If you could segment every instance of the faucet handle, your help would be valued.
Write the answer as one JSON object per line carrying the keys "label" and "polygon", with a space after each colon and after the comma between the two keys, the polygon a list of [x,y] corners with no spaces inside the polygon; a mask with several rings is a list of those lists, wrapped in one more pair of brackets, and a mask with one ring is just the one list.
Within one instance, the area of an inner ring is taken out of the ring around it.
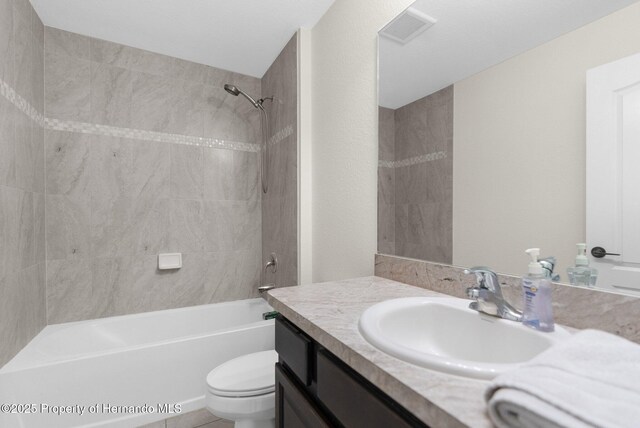
{"label": "faucet handle", "polygon": [[276,253],[271,253],[270,256],[269,260],[265,263],[264,268],[265,273],[270,267],[272,273],[276,273],[277,271],[278,261]]}
{"label": "faucet handle", "polygon": [[496,273],[492,271],[489,267],[483,266],[478,266],[463,270],[465,274],[476,274],[477,283],[480,288],[488,289],[500,295],[501,295],[501,291]]}
{"label": "faucet handle", "polygon": [[475,266],[464,270],[463,272],[466,274],[479,274],[477,273],[486,274],[495,274],[489,267],[483,266]]}
{"label": "faucet handle", "polygon": [[488,267],[482,266],[478,266],[463,270],[463,272],[468,275],[475,274],[476,278],[477,284],[482,288],[486,287],[486,275],[494,273]]}

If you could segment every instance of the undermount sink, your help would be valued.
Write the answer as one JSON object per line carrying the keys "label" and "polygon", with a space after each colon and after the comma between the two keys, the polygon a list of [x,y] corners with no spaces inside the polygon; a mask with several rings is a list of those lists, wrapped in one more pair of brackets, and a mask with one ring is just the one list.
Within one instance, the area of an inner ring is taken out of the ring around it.
{"label": "undermount sink", "polygon": [[368,308],[361,316],[359,322],[360,333],[371,344],[382,351],[397,358],[423,367],[472,378],[490,379],[531,359],[554,344],[569,337],[570,333],[558,326],[553,333],[538,332],[517,322],[489,316],[468,308],[470,301],[456,298],[434,297],[412,297],[385,301]]}

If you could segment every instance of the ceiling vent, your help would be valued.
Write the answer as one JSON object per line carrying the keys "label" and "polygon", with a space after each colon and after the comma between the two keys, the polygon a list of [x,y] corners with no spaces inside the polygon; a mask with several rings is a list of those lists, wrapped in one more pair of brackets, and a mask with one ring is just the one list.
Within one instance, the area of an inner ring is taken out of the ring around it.
{"label": "ceiling vent", "polygon": [[401,44],[405,44],[435,24],[437,20],[421,12],[414,8],[409,7],[390,22],[378,33]]}

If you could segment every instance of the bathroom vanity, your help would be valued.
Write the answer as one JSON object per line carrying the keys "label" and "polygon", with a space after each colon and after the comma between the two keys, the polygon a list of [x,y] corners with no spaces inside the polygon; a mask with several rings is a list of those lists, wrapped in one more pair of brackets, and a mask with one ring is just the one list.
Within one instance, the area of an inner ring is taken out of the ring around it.
{"label": "bathroom vanity", "polygon": [[373,384],[365,379],[316,341],[307,335],[284,317],[280,315],[276,321],[276,347],[280,360],[276,367],[276,419],[278,427],[326,427],[341,426],[392,427],[403,428],[427,426]]}
{"label": "bathroom vanity", "polygon": [[491,423],[486,415],[483,394],[488,382],[439,372],[401,361],[382,352],[365,341],[358,331],[358,319],[367,308],[376,303],[395,298],[416,296],[437,297],[446,295],[377,277],[369,277],[341,281],[271,290],[266,300],[281,314],[276,325],[276,347],[280,360],[276,369],[276,423],[278,427],[330,427],[334,426],[357,427],[423,427],[428,426],[467,427],[492,427]]}

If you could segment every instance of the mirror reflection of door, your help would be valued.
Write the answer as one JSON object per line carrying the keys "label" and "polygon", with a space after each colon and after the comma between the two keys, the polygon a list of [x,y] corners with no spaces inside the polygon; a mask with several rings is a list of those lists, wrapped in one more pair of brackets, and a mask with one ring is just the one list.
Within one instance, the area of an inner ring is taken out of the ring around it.
{"label": "mirror reflection of door", "polygon": [[[599,270],[597,286],[640,295],[640,53],[620,60],[591,69],[587,73],[587,241],[590,264]],[[602,247],[608,254],[603,257],[594,257],[590,254],[593,247]]]}

